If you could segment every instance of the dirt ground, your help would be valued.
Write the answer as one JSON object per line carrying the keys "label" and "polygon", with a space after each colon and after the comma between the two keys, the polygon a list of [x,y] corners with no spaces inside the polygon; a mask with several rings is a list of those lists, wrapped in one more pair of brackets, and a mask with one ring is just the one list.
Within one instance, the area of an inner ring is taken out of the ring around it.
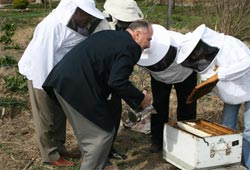
{"label": "dirt ground", "polygon": [[[79,169],[79,165],[73,168],[58,168],[48,165],[42,164],[39,152],[36,146],[34,128],[29,102],[28,94],[22,94],[22,95],[9,92],[5,87],[3,77],[7,75],[15,74],[16,68],[12,66],[8,67],[0,67],[0,97],[15,97],[26,103],[26,108],[13,106],[11,107],[2,107],[0,104],[0,170],[36,170],[75,169]],[[162,153],[158,153],[154,154],[147,152],[146,148],[150,146],[150,135],[141,133],[126,129],[122,127],[115,143],[117,150],[122,153],[126,154],[127,159],[121,161],[111,160],[113,164],[116,164],[120,170],[174,170],[179,169],[170,164],[162,158]],[[221,101],[215,97],[206,97],[199,100],[197,109],[198,113],[197,117],[216,122],[220,122],[222,105]],[[19,60],[25,48],[30,40],[31,39],[34,28],[29,26],[16,29],[13,41],[21,46],[22,50],[12,50],[14,49],[7,50],[3,49],[3,45],[1,43],[0,56],[14,56],[17,61]],[[67,138],[66,147],[71,150],[77,149],[77,144],[75,137],[69,124],[68,123],[67,134]],[[173,92],[171,96],[171,101],[170,105],[171,121],[176,121],[175,115],[176,103],[175,93]],[[74,159],[73,160],[76,164],[80,164],[80,160]]]}

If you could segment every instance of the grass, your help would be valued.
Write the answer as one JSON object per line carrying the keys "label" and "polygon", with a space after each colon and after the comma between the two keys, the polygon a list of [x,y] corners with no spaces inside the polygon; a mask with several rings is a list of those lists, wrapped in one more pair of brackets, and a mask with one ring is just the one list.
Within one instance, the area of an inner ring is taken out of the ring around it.
{"label": "grass", "polygon": [[[202,18],[195,13],[193,8],[186,6],[177,6],[172,10],[171,25],[171,29],[178,30],[188,30],[193,27],[194,23],[193,22],[195,21],[199,23],[203,22],[202,21]],[[144,2],[146,1],[138,1],[138,4],[141,8],[144,14],[146,19],[151,22],[162,25],[166,27],[167,23],[168,5],[164,4],[148,4]]]}
{"label": "grass", "polygon": [[[14,23],[18,25],[16,26],[21,26],[29,23],[30,19],[41,18],[47,16],[50,11],[48,10],[50,9],[45,9],[44,5],[38,4],[31,4],[28,6],[28,10],[25,10],[21,12],[19,11],[13,10],[11,6],[5,8],[10,11],[12,12],[6,12],[6,10],[0,10],[0,19],[2,23],[2,24],[7,23]],[[194,21],[199,22],[197,23],[202,22],[202,21],[201,17],[196,15],[193,10],[195,10],[193,8],[176,6],[172,11],[172,19],[171,23],[172,23],[171,27],[174,29],[183,29],[183,28],[187,29],[192,28],[193,23]],[[167,22],[167,20],[168,6],[164,4],[154,4],[152,3],[150,4],[143,0],[139,0],[141,1],[137,1],[138,5],[141,9],[144,14],[145,17],[148,21],[166,26]],[[103,10],[103,2],[97,2],[97,7],[101,10]],[[58,3],[59,2],[53,2],[52,5],[52,9],[55,8]],[[36,24],[35,22],[34,27]]]}
{"label": "grass", "polygon": [[[0,10],[0,21],[1,25],[8,23],[14,23],[18,26],[21,27],[28,24],[32,24],[33,23],[33,27],[37,25],[37,23],[34,23],[29,21],[32,20],[39,18],[43,18],[45,17],[49,14],[50,10],[49,9],[44,7],[44,5],[40,4],[29,4],[28,8],[27,10],[17,11],[19,10],[14,10],[12,6],[7,6],[4,10]],[[56,7],[58,3],[59,2],[53,2],[52,5],[52,9]]]}
{"label": "grass", "polygon": [[[6,107],[6,114],[1,116],[0,123],[0,128],[1,132],[0,139],[0,160],[6,164],[0,163],[0,167],[4,165],[5,170],[16,169],[23,169],[35,155],[39,155],[33,138],[35,136],[33,126],[31,111],[28,105],[29,99],[27,95],[21,96],[19,91],[14,93],[11,89],[22,89],[24,81],[16,75],[16,64],[15,59],[19,59],[29,40],[22,44],[19,42],[23,37],[22,33],[17,42],[13,39],[14,43],[18,43],[22,48],[18,50],[14,48],[10,49],[0,49],[3,54],[0,55],[0,86],[1,90],[0,103],[0,112]],[[128,159],[120,161],[112,161],[122,170],[139,170],[152,169],[156,168],[158,164],[164,162],[161,154],[153,154],[145,152],[145,148],[149,146],[151,136],[125,129],[122,130],[114,144],[118,151],[127,155]],[[29,10],[20,11],[13,10],[11,6],[6,9],[0,11],[0,25],[15,24],[17,30],[19,31],[26,28],[35,27],[50,11],[40,4],[31,4],[28,6]],[[185,6],[183,7],[177,6],[172,10],[171,29],[183,32],[184,33],[193,29],[198,25],[204,22],[202,15],[197,15],[198,10],[192,7]],[[166,27],[167,19],[167,14],[168,6],[163,4],[150,4],[143,0],[136,1],[144,13],[146,19],[153,23],[160,24]],[[216,122],[221,113],[221,101],[210,96],[199,99],[198,113],[202,113],[197,116],[202,119],[206,113],[207,117]],[[135,67],[132,78],[135,84],[139,88],[150,88],[150,79],[147,73],[143,72],[140,68]],[[61,170],[63,169],[78,170],[80,161],[72,159],[78,166],[70,168],[58,168],[47,165],[41,163],[40,157],[38,157],[29,169],[34,170]],[[73,148],[75,140],[72,131],[67,130],[67,148]],[[170,110],[171,116],[174,116],[176,108],[176,100],[171,97]],[[103,8],[103,2],[97,2],[97,7],[102,10]],[[53,2],[52,7],[55,8],[58,2]],[[1,30],[0,35],[5,33]],[[24,130],[25,134],[19,132]],[[32,36],[32,31],[28,33]],[[21,148],[15,144],[20,144]],[[7,67],[5,65],[14,65]],[[174,120],[177,118],[171,118]],[[9,144],[7,145],[4,141]]]}

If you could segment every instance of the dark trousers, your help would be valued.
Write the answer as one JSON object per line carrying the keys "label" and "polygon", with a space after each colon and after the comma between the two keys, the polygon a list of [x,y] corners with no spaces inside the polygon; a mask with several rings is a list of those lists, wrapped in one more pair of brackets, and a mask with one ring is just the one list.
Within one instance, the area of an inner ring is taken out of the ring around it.
{"label": "dark trousers", "polygon": [[122,111],[122,106],[121,97],[115,94],[112,94],[112,97],[110,101],[109,100],[109,105],[111,112],[112,113],[115,126],[115,132],[112,145],[111,148],[111,152],[114,152],[115,150],[114,146],[114,142],[115,140],[119,129],[121,117]]}
{"label": "dark trousers", "polygon": [[178,121],[195,119],[196,117],[196,102],[192,102],[191,104],[186,104],[186,100],[188,96],[196,85],[197,83],[197,75],[194,71],[185,81],[178,83],[172,84],[168,84],[160,82],[156,80],[151,76],[151,85],[153,97],[153,105],[155,109],[157,112],[157,114],[152,114],[151,117],[151,136],[152,134],[151,140],[152,144],[157,144],[162,145],[163,143],[163,134],[164,124],[169,121],[169,100],[172,87],[173,85],[176,91],[178,107],[177,105],[177,119]]}

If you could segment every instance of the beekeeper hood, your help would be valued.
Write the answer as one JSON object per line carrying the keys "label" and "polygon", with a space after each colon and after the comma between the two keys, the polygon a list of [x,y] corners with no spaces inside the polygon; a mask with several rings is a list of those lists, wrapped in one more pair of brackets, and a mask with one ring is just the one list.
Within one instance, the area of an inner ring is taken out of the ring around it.
{"label": "beekeeper hood", "polygon": [[[153,32],[152,40],[151,40],[150,44],[150,48],[143,50],[143,52],[137,64],[141,66],[145,66],[147,67],[152,66],[156,64],[161,60],[162,60],[167,53],[170,47],[170,37],[169,33],[163,26],[155,24],[152,24]],[[165,58],[167,58],[166,56]]]}
{"label": "beekeeper hood", "polygon": [[180,39],[184,36],[183,34],[168,30],[161,25],[153,24],[152,23],[153,33],[152,39],[150,43],[150,48],[143,50],[142,54],[137,64],[140,66],[144,67],[147,71],[149,71],[154,78],[159,81],[167,83],[175,83],[180,82],[182,81],[192,73],[192,69],[185,68],[180,65],[176,63],[176,58],[178,51],[178,45],[177,41],[174,41],[174,39]]}
{"label": "beekeeper hood", "polygon": [[104,19],[102,12],[97,9],[94,0],[61,0],[61,1],[57,7],[53,12],[55,12],[56,16],[60,22],[64,24],[66,26],[74,13],[77,7],[78,7],[87,13],[93,16],[94,17],[101,19]]}
{"label": "beekeeper hood", "polygon": [[181,43],[180,51],[177,58],[177,63],[181,63],[184,67],[187,67],[192,69],[200,73],[202,73],[206,71],[214,62],[216,57],[220,54],[220,50],[222,47],[224,39],[224,34],[214,31],[202,24],[198,27],[191,33],[187,33],[185,36],[185,40]]}
{"label": "beekeeper hood", "polygon": [[135,0],[106,0],[104,7],[105,11],[111,15],[116,19],[125,22],[132,22],[136,20],[143,19],[144,17],[144,16],[142,12],[138,6]]}

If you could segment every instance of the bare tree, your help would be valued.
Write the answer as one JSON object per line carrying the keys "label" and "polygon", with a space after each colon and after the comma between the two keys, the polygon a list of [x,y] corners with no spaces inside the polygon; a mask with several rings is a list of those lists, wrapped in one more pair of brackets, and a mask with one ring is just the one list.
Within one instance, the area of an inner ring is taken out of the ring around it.
{"label": "bare tree", "polygon": [[218,30],[234,36],[240,38],[241,40],[245,40],[250,39],[250,1],[248,0],[221,0],[217,2],[217,10],[216,12],[217,16],[217,20]]}
{"label": "bare tree", "polygon": [[204,0],[203,2],[203,6],[202,10],[204,11],[199,11],[203,16],[204,20],[202,21],[206,22],[206,24],[211,26],[216,30],[223,33],[234,36],[244,41],[245,40],[250,40],[250,1],[248,0]]}

